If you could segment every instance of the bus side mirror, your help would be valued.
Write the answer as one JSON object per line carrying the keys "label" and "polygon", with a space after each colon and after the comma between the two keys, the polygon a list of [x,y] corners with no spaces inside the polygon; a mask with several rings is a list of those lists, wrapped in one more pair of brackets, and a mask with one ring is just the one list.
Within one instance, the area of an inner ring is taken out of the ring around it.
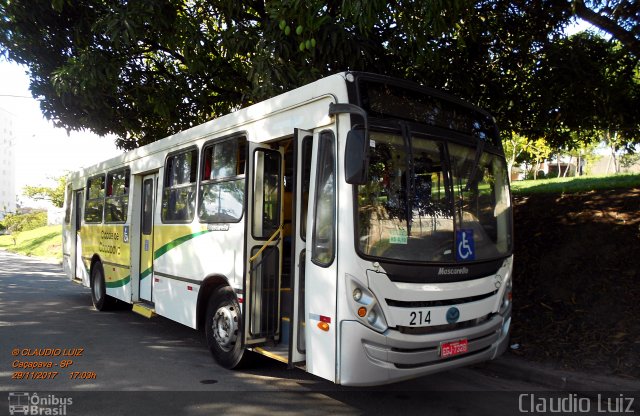
{"label": "bus side mirror", "polygon": [[329,115],[333,116],[344,113],[360,116],[363,120],[364,124],[364,128],[355,128],[350,130],[347,137],[345,156],[345,175],[347,183],[355,185],[362,185],[366,184],[368,173],[369,158],[368,127],[368,122],[367,113],[360,107],[353,104],[345,103],[330,103],[329,108]]}
{"label": "bus side mirror", "polygon": [[347,183],[355,185],[363,185],[367,182],[369,158],[368,146],[366,134],[366,130],[360,129],[354,129],[348,132],[347,137],[345,155],[345,175]]}

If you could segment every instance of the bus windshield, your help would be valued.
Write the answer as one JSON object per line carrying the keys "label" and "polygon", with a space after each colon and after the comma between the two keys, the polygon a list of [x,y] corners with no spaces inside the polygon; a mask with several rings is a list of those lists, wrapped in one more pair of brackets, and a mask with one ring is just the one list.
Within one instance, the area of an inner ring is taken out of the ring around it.
{"label": "bus windshield", "polygon": [[370,159],[368,183],[357,187],[357,219],[358,249],[362,255],[394,261],[454,263],[495,259],[511,253],[511,206],[506,165],[503,158],[485,151],[476,157],[476,148],[433,138],[422,137],[414,134],[372,132],[370,138]]}

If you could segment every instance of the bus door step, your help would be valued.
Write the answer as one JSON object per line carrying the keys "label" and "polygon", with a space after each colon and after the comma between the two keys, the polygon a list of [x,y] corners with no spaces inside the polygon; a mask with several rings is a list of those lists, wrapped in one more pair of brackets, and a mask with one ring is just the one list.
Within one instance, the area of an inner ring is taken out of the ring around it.
{"label": "bus door step", "polygon": [[266,345],[261,347],[254,347],[253,351],[286,364],[288,364],[288,350],[286,346],[279,346],[271,347]]}
{"label": "bus door step", "polygon": [[138,302],[133,304],[133,309],[132,307],[133,312],[137,313],[147,318],[151,318],[156,315],[155,310],[152,306],[144,303]]}

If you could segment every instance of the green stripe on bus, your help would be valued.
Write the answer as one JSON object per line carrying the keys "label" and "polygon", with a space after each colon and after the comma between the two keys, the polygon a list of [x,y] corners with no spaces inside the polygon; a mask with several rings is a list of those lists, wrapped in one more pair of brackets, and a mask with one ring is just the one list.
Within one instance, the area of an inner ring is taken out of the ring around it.
{"label": "green stripe on bus", "polygon": [[149,267],[140,275],[140,280],[141,280],[147,277],[151,274],[153,268]]}
{"label": "green stripe on bus", "polygon": [[105,282],[105,286],[108,288],[116,288],[124,286],[129,283],[131,279],[129,275],[124,278],[116,281],[110,282]]}
{"label": "green stripe on bus", "polygon": [[154,260],[156,260],[170,250],[181,244],[198,236],[209,232],[209,230],[206,230],[183,236],[172,241],[164,245],[154,252]]}

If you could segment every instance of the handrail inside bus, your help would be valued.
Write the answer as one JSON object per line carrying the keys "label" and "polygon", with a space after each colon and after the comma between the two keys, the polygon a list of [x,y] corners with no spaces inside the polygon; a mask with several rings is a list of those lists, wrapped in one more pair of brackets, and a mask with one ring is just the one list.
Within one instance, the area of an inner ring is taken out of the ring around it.
{"label": "handrail inside bus", "polygon": [[268,244],[272,242],[277,235],[281,233],[284,227],[284,224],[280,224],[280,225],[271,236],[263,245],[258,251],[256,254],[249,258],[250,263],[254,261],[262,252],[268,245]]}

